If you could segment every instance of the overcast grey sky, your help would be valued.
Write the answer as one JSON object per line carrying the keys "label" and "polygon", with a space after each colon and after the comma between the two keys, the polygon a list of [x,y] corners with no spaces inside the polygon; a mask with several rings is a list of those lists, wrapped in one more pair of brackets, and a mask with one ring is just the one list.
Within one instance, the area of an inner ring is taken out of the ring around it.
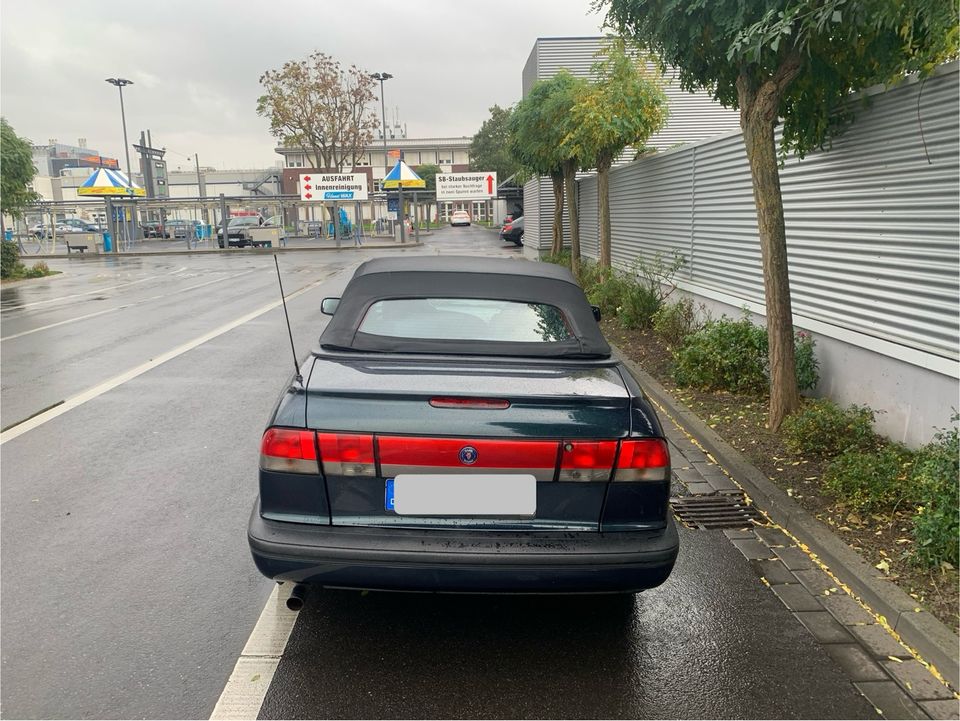
{"label": "overcast grey sky", "polygon": [[39,144],[53,138],[70,145],[85,137],[89,147],[124,162],[118,91],[103,79],[119,76],[135,81],[124,93],[129,139],[134,143],[141,129],[151,129],[155,146],[167,146],[169,167],[188,166],[185,156],[198,152],[202,165],[232,168],[270,167],[278,161],[266,120],[255,114],[261,72],[320,49],[347,65],[354,63],[370,72],[385,71],[394,75],[385,90],[389,118],[396,107],[411,137],[473,135],[486,117],[489,105],[509,105],[519,100],[522,69],[536,37],[599,35],[602,17],[590,11],[590,0],[421,0],[414,2],[375,0],[235,2],[208,0],[117,3],[91,0],[6,0],[0,4],[0,109],[18,133]]}

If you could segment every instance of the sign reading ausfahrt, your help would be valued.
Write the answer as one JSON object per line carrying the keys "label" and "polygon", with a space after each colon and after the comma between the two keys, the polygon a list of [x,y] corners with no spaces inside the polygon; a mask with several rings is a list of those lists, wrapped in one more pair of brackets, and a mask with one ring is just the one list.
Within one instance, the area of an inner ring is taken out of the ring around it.
{"label": "sign reading ausfahrt", "polygon": [[299,183],[301,200],[317,202],[347,200],[368,200],[367,177],[365,173],[339,174],[310,173],[308,174],[301,174]]}
{"label": "sign reading ausfahrt", "polygon": [[472,173],[445,173],[436,175],[436,199],[441,201],[446,200],[483,200],[497,197],[497,172],[474,172]]}

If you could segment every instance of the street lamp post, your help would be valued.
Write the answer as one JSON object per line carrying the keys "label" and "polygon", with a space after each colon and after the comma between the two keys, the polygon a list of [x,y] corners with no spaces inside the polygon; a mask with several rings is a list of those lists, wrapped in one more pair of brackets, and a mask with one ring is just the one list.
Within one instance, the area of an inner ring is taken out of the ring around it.
{"label": "street lamp post", "polygon": [[[128,85],[132,85],[134,82],[123,78],[106,78],[107,82],[117,87],[120,95],[120,101],[125,153],[127,171],[131,185],[133,184],[133,172],[130,164],[129,147],[125,117],[125,113],[123,101],[122,88]],[[108,226],[111,230],[114,250],[118,252],[118,246],[111,210],[111,217],[108,221]]]}
{"label": "street lamp post", "polygon": [[134,84],[129,80],[121,78],[109,78],[105,81],[117,87],[119,91],[123,131],[125,155],[127,168],[127,173],[129,174],[131,182],[133,182],[133,172],[130,165],[129,146],[127,138],[127,133],[123,100],[122,87]]}
{"label": "street lamp post", "polygon": [[385,169],[384,180],[389,171],[389,163],[387,153],[386,124],[385,119],[385,108],[384,91],[383,82],[394,77],[390,74],[385,72],[378,72],[370,75],[370,77],[380,82],[381,93],[382,127],[382,133]]}

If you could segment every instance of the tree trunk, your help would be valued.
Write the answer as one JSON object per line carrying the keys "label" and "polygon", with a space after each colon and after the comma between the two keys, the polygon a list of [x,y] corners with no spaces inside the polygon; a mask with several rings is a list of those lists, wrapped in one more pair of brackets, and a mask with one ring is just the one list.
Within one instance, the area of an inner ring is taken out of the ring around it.
{"label": "tree trunk", "polygon": [[577,167],[576,162],[564,162],[563,170],[568,219],[571,235],[571,268],[576,276],[579,272],[581,254],[579,230],[579,221],[578,204],[575,177]]}
{"label": "tree trunk", "polygon": [[559,255],[563,250],[563,230],[562,226],[563,212],[563,177],[562,173],[553,173],[551,176],[553,184],[554,204],[553,233],[551,251],[551,255]]}
{"label": "tree trunk", "polygon": [[773,77],[754,88],[743,73],[737,83],[745,147],[751,170],[763,264],[768,338],[770,378],[769,427],[777,431],[785,417],[797,409],[800,401],[795,368],[794,339],[783,206],[774,133],[782,92],[800,70],[800,58],[787,58]]}
{"label": "tree trunk", "polygon": [[599,225],[599,265],[603,268],[611,268],[611,233],[609,199],[609,172],[612,160],[602,159],[598,163],[598,203]]}

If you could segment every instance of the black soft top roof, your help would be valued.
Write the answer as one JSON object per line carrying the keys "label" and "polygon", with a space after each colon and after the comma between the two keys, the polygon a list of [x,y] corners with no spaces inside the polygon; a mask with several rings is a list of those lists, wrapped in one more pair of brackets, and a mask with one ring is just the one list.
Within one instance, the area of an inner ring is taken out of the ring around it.
{"label": "black soft top roof", "polygon": [[[373,259],[359,266],[344,292],[336,312],[319,339],[322,349],[369,352],[576,358],[608,358],[611,352],[593,316],[590,306],[569,270],[556,264],[507,259],[460,256],[413,257]],[[429,297],[498,299],[552,305],[564,312],[574,336],[561,342],[503,342],[468,340],[443,340],[387,337],[359,332],[358,327],[370,306],[378,300]]]}

